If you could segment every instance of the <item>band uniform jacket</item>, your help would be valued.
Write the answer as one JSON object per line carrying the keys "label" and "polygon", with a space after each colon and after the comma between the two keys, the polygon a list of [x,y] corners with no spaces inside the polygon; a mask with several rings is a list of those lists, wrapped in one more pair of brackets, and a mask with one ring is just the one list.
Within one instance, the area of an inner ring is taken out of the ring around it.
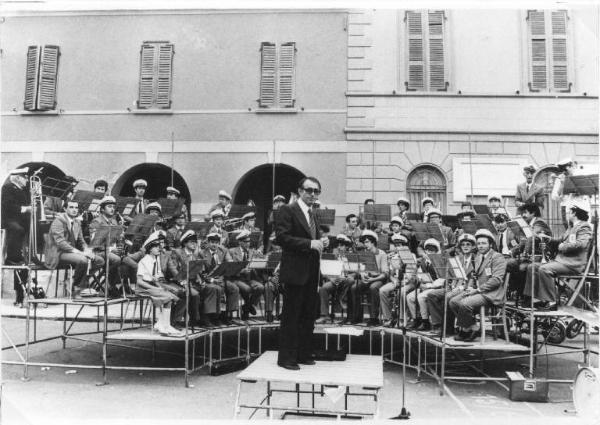
{"label": "band uniform jacket", "polygon": [[60,253],[68,253],[72,252],[76,249],[83,251],[87,246],[84,240],[80,222],[75,219],[72,220],[73,224],[73,233],[69,227],[69,219],[66,213],[60,213],[55,218],[50,227],[50,231],[45,241],[45,264],[50,269],[55,269],[59,262]]}
{"label": "band uniform jacket", "polygon": [[167,230],[166,239],[166,243],[167,249],[172,249],[181,247],[180,239],[184,232],[185,226],[180,229],[176,226],[173,226]]}
{"label": "band uniform jacket", "polygon": [[213,232],[218,233],[221,237],[220,244],[225,247],[227,247],[229,243],[229,233],[221,227],[222,228],[220,228],[215,225],[214,225],[212,226],[211,226],[208,232],[208,234],[213,233]]}
{"label": "band uniform jacket", "polygon": [[[199,249],[190,254],[182,247],[181,248],[177,248],[171,251],[170,257],[168,261],[168,266],[169,274],[174,277],[178,277],[179,273],[185,274],[187,265],[191,261],[205,260]],[[190,279],[192,282],[196,280],[196,276],[191,276]]]}
{"label": "band uniform jacket", "polygon": [[520,183],[522,184],[517,185],[517,189],[515,197],[515,202],[532,203],[537,204],[540,208],[544,208],[544,189],[540,186],[535,183],[532,183],[529,190],[527,190],[527,182]]}
{"label": "band uniform jacket", "polygon": [[[538,217],[534,217],[529,224],[531,228],[534,235],[542,233],[552,237],[552,230],[544,220]],[[532,254],[532,250],[533,238],[528,238],[520,242],[519,252],[522,253]],[[540,254],[540,242],[539,238],[536,238],[535,243],[535,248],[536,254]]]}
{"label": "band uniform jacket", "polygon": [[499,305],[503,303],[505,290],[504,285],[504,279],[506,271],[507,262],[503,255],[491,249],[485,255],[477,254],[475,261],[474,272],[477,283],[477,287],[482,295],[489,301],[495,305]]}
{"label": "band uniform jacket", "polygon": [[29,223],[30,213],[21,213],[21,207],[30,205],[30,197],[28,191],[24,188],[22,189],[16,186],[13,182],[9,180],[2,187],[1,195],[2,199],[1,206],[1,216],[2,228],[6,228],[5,224],[9,222],[16,222],[26,229],[29,227]]}
{"label": "band uniform jacket", "polygon": [[100,240],[96,238],[96,234],[97,230],[105,226],[111,226],[115,227],[111,232],[109,244],[109,248],[114,246],[119,238],[119,236],[122,232],[122,227],[120,230],[119,227],[120,227],[117,221],[114,217],[108,218],[102,214],[97,217],[93,219],[89,226],[90,232],[90,240],[92,245],[97,249],[103,250],[103,248],[106,244],[106,235]]}
{"label": "band uniform jacket", "polygon": [[[310,249],[312,238],[309,225],[298,203],[295,202],[291,204],[283,205],[280,209],[276,225],[276,243],[282,247],[281,265],[280,274],[280,281],[286,285],[295,285],[302,286],[307,284],[312,277],[318,276],[320,260],[318,251]],[[317,216],[313,214],[313,219],[315,223],[316,239],[320,239],[321,235],[319,223]]]}
{"label": "band uniform jacket", "polygon": [[[244,261],[244,255],[243,250],[241,246],[237,246],[229,249],[229,253],[231,257],[231,261],[238,262]],[[249,261],[253,258],[264,258],[260,250],[252,248],[248,248],[245,261]],[[249,279],[259,280],[258,274],[256,270],[250,270],[245,277]],[[244,277],[243,274],[245,273],[241,273],[242,277]]]}
{"label": "band uniform jacket", "polygon": [[553,239],[554,243],[559,243],[558,252],[555,261],[579,271],[583,270],[587,261],[587,256],[588,246],[592,236],[592,229],[589,223],[585,221],[579,221],[578,223],[568,228],[560,238]]}
{"label": "band uniform jacket", "polygon": [[502,243],[506,245],[508,251],[506,255],[510,255],[513,249],[517,248],[519,246],[519,242],[516,238],[511,230],[507,227],[505,231],[501,233],[499,231],[496,236],[496,246],[498,252],[504,255],[502,251],[502,247],[500,243],[501,235],[504,235]]}
{"label": "band uniform jacket", "polygon": [[[213,255],[208,247],[201,250],[201,255],[205,260],[208,266],[207,271],[209,274],[215,267],[224,262],[232,261],[231,255],[227,249],[221,246],[217,246]],[[214,257],[216,254],[216,260]]]}

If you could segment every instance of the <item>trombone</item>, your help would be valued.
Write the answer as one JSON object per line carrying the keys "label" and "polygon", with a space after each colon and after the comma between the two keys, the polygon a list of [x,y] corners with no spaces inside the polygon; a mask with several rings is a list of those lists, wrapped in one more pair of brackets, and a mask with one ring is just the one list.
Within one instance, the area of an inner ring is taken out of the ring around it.
{"label": "trombone", "polygon": [[40,221],[46,221],[46,217],[43,203],[42,192],[42,182],[38,174],[43,168],[43,167],[33,173],[33,174],[29,179],[29,184],[31,204],[30,225],[28,257],[28,263],[30,264],[34,261],[39,261],[37,253],[37,210],[40,209]]}

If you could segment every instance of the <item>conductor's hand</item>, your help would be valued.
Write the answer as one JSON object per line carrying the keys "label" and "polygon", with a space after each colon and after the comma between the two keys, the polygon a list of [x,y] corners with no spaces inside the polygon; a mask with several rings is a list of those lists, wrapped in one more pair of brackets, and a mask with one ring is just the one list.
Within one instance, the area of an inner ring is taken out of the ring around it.
{"label": "conductor's hand", "polygon": [[321,240],[323,244],[323,246],[325,249],[329,247],[329,238],[325,237],[324,237],[322,238],[321,239]]}
{"label": "conductor's hand", "polygon": [[311,240],[311,242],[310,249],[315,250],[317,250],[320,254],[323,250],[324,246],[323,241],[319,240]]}

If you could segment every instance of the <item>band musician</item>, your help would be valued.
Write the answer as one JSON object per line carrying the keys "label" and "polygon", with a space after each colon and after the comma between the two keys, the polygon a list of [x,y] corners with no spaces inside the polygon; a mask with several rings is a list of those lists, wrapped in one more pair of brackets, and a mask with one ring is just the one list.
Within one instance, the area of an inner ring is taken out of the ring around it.
{"label": "band musician", "polygon": [[168,250],[181,247],[180,240],[184,233],[185,226],[187,221],[187,217],[183,210],[180,214],[175,217],[175,224],[167,230],[166,243]]}
{"label": "band musician", "polygon": [[525,182],[521,183],[517,186],[515,198],[515,204],[518,208],[529,203],[536,204],[540,208],[544,208],[544,188],[541,186],[533,182],[533,177],[536,171],[535,167],[530,164],[523,167],[523,175],[525,178]]}
{"label": "band musician", "polygon": [[390,280],[379,289],[380,302],[381,306],[381,313],[383,322],[383,326],[388,327],[392,326],[392,305],[394,294],[400,287],[404,277],[405,267],[398,253],[399,247],[408,247],[409,241],[407,237],[399,232],[395,232],[390,236],[391,246],[388,254],[389,276]]}
{"label": "band musician", "polygon": [[225,215],[223,211],[219,209],[214,209],[210,214],[211,220],[213,224],[210,228],[208,234],[217,234],[219,237],[219,244],[223,246],[223,247],[227,247],[229,243],[229,233],[223,228],[224,220]]}
{"label": "band musician", "polygon": [[232,198],[231,195],[224,190],[220,190],[218,193],[218,202],[211,207],[208,212],[208,215],[212,217],[211,213],[216,210],[221,210],[224,217],[227,217],[231,208],[231,202]]}

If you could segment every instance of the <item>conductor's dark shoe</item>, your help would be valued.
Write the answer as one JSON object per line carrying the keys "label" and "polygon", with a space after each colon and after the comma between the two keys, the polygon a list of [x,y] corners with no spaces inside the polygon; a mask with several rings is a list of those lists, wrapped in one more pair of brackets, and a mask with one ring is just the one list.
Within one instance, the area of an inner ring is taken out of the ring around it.
{"label": "conductor's dark shoe", "polygon": [[290,370],[300,370],[300,368],[297,363],[287,362],[279,362],[276,364],[281,367]]}
{"label": "conductor's dark shoe", "polygon": [[254,305],[250,304],[251,305],[248,305],[247,309],[252,316],[256,315],[257,313],[256,309]]}
{"label": "conductor's dark shoe", "polygon": [[243,308],[242,306],[242,310],[241,319],[243,321],[247,321],[249,318],[249,313],[248,309],[244,306]]}
{"label": "conductor's dark shoe", "polygon": [[299,365],[300,364],[307,365],[314,365],[316,364],[315,360],[311,359],[300,359],[302,360],[298,360]]}

